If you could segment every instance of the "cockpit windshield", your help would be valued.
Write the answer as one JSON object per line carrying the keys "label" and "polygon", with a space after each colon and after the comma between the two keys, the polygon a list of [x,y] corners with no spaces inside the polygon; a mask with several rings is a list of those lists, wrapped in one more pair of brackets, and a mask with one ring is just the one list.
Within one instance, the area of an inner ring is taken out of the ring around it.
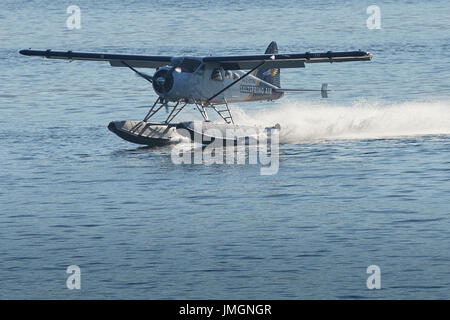
{"label": "cockpit windshield", "polygon": [[186,72],[191,73],[195,71],[199,66],[201,63],[201,61],[193,59],[188,58],[184,58],[182,63],[178,66],[181,70],[182,72]]}

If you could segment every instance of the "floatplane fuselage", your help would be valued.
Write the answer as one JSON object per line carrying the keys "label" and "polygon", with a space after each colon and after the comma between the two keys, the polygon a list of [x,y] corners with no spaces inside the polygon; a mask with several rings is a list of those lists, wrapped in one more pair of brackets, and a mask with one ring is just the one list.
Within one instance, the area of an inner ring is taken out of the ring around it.
{"label": "floatplane fuselage", "polygon": [[[149,82],[158,96],[143,121],[115,121],[110,123],[108,128],[125,140],[141,144],[152,145],[161,145],[173,143],[173,136],[176,129],[183,128],[193,133],[193,126],[191,122],[172,124],[173,119],[189,104],[194,104],[204,119],[204,123],[200,131],[212,127],[207,111],[212,109],[224,120],[225,124],[215,125],[216,130],[222,131],[230,127],[236,128],[230,109],[228,104],[255,101],[271,101],[279,99],[287,92],[304,92],[317,91],[321,93],[322,97],[327,97],[327,84],[322,84],[322,89],[287,89],[281,88],[280,79],[280,68],[304,68],[307,63],[327,63],[372,60],[371,53],[360,51],[309,53],[279,54],[276,42],[271,42],[263,55],[188,57],[128,55],[103,53],[91,53],[67,51],[37,50],[20,50],[21,54],[31,56],[40,56],[52,59],[81,60],[88,61],[108,61],[112,67],[127,67]],[[170,112],[165,121],[156,123],[148,121],[164,107]],[[139,68],[151,68],[156,69],[153,75],[136,70]]]}
{"label": "floatplane fuselage", "polygon": [[[241,70],[226,70],[219,66],[209,65],[204,64],[201,59],[197,58],[185,57],[179,65],[170,73],[171,67],[164,67],[157,70],[153,76],[153,87],[158,96],[171,102],[184,101],[188,103],[195,103],[203,104],[208,102],[214,104],[235,103],[253,101],[275,100],[281,98],[284,94],[277,86],[261,79],[256,76],[257,70],[246,76],[246,72]],[[267,71],[274,75],[280,71],[277,69]],[[217,94],[219,92],[229,85],[228,89]],[[240,82],[236,85],[231,85],[236,81]]]}

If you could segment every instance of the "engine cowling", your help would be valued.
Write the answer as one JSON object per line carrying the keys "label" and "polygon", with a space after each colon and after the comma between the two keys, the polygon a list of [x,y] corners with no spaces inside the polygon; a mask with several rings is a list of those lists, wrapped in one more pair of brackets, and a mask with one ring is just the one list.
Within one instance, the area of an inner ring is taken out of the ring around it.
{"label": "engine cowling", "polygon": [[153,77],[153,86],[154,90],[159,94],[157,95],[163,96],[167,95],[173,87],[174,83],[174,79],[173,75],[170,71],[170,68],[165,68],[160,69],[156,71]]}

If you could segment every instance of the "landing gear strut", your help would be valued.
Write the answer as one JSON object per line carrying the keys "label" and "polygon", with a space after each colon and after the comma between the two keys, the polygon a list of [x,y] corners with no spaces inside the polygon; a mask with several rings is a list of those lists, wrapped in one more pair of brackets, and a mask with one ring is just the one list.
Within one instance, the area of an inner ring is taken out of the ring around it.
{"label": "landing gear strut", "polygon": [[[189,103],[183,100],[176,101],[174,105],[169,105],[169,102],[164,100],[163,98],[159,97],[151,107],[143,121],[146,122],[151,118],[160,110],[164,107],[172,109],[168,116],[164,122],[166,124],[170,123],[185,107]],[[210,108],[217,112],[222,119],[228,124],[235,124],[229,108],[228,104],[225,99],[225,108],[219,109],[217,105],[212,104],[209,102],[204,103],[196,100],[192,98],[193,102],[206,122],[210,121],[207,113],[205,108]]]}
{"label": "landing gear strut", "polygon": [[152,106],[143,121],[146,122],[152,117],[161,109],[166,106],[168,109],[173,108],[164,122],[165,123],[167,124],[171,122],[184,108],[187,104],[187,102],[177,101],[174,105],[170,106],[168,101],[164,101],[163,99],[159,97]]}
{"label": "landing gear strut", "polygon": [[220,109],[215,105],[208,102],[204,103],[200,103],[193,99],[194,103],[201,114],[205,121],[210,121],[206,112],[206,108],[211,108],[217,112],[224,121],[228,124],[234,124],[234,121],[232,117],[231,112],[228,106],[228,104],[225,99],[225,107],[224,109]]}

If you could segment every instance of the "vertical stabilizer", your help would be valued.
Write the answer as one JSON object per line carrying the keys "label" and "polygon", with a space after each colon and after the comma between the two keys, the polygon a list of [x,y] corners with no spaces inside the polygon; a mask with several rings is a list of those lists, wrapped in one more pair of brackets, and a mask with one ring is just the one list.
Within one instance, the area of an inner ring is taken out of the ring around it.
{"label": "vertical stabilizer", "polygon": [[[278,87],[280,87],[280,69],[278,68],[264,68],[264,66],[256,71],[256,76],[259,78]],[[267,48],[265,52],[265,54],[278,54],[278,47],[276,42],[272,41]]]}

